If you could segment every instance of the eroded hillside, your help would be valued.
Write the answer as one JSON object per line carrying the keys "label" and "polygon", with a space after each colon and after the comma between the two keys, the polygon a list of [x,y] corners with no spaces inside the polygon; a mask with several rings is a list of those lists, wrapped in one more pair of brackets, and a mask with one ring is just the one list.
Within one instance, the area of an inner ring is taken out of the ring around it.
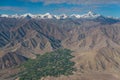
{"label": "eroded hillside", "polygon": [[[25,19],[7,18],[0,18],[0,69],[7,69],[15,66],[20,64],[25,61],[29,58],[34,59],[36,58],[36,54],[43,54],[46,52],[52,51],[61,48],[67,48],[73,51],[74,51],[72,55],[76,56],[72,59],[75,63],[75,66],[77,70],[76,75],[79,73],[90,73],[101,72],[97,74],[100,75],[105,74],[109,76],[115,74],[113,73],[118,73],[119,76],[120,74],[120,26],[120,22],[116,20],[112,19],[102,18],[104,17],[98,17],[100,18],[90,19],[58,19],[60,20],[52,19],[31,19],[23,18]],[[108,80],[110,79],[106,79],[104,80]],[[87,79],[86,79],[84,80],[89,80]],[[112,73],[110,74],[107,73]]]}

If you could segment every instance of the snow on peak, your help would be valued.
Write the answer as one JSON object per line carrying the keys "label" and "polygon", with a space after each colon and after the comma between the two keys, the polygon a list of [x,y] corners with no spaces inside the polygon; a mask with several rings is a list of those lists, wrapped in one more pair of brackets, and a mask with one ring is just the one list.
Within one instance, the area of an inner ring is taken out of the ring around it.
{"label": "snow on peak", "polygon": [[73,14],[69,16],[71,17],[69,18],[80,18],[82,16],[77,14]]}
{"label": "snow on peak", "polygon": [[48,19],[52,19],[54,17],[49,13],[47,13],[43,15],[43,18]]}
{"label": "snow on peak", "polygon": [[22,18],[29,17],[34,18],[36,16],[30,13],[27,13],[19,16]]}
{"label": "snow on peak", "polygon": [[1,17],[8,17],[10,15],[5,14],[1,14]]}
{"label": "snow on peak", "polygon": [[28,13],[20,15],[17,14],[13,15],[8,15],[4,14],[0,15],[0,17],[4,17],[13,18],[30,18],[43,19],[54,19],[52,18],[56,19],[60,19],[73,18],[77,19],[82,18],[95,18],[101,16],[98,14],[96,14],[91,11],[90,11],[87,13],[82,15],[76,14],[69,15],[69,16],[65,14],[59,15],[53,15],[49,13],[41,14],[34,14]]}
{"label": "snow on peak", "polygon": [[86,14],[84,14],[80,17],[85,18],[95,18],[100,16],[100,15],[95,13],[91,11],[90,11]]}
{"label": "snow on peak", "polygon": [[100,16],[99,14],[95,14],[94,12],[90,11],[87,13],[82,15],[76,14],[74,14],[70,15],[70,18],[96,18]]}
{"label": "snow on peak", "polygon": [[21,15],[16,14],[14,15],[9,16],[12,18],[17,18]]}
{"label": "snow on peak", "polygon": [[65,19],[69,17],[65,14],[63,14],[58,16],[60,20],[61,19]]}
{"label": "snow on peak", "polygon": [[88,14],[90,15],[94,15],[95,13],[91,11],[89,11]]}

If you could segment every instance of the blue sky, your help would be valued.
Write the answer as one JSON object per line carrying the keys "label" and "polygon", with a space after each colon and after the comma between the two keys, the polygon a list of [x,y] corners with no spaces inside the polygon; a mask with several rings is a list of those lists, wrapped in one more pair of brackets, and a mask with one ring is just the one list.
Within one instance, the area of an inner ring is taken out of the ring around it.
{"label": "blue sky", "polygon": [[0,3],[0,14],[22,14],[26,13],[39,14],[43,14],[48,12],[52,14],[56,14],[57,15],[62,14],[64,13],[69,15],[72,14],[83,14],[89,11],[93,11],[93,12],[101,14],[107,16],[120,17],[120,0],[2,0]]}

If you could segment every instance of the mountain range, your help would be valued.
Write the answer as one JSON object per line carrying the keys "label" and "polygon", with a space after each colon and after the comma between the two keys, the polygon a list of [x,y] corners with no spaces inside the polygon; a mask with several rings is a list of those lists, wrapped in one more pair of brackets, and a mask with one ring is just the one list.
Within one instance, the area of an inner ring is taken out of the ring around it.
{"label": "mountain range", "polygon": [[78,15],[74,14],[69,16],[65,15],[56,16],[48,13],[43,15],[34,15],[30,14],[18,15],[11,15],[11,16],[3,14],[0,15],[0,80],[15,80],[16,77],[12,76],[20,71],[18,67],[20,65],[25,62],[29,59],[33,59],[34,60],[38,54],[42,55],[46,52],[48,52],[56,50],[60,48],[65,48],[69,49],[73,51],[72,55],[75,57],[70,60],[76,63],[75,64],[74,66],[76,70],[73,75],[67,76],[63,75],[58,77],[49,76],[44,78],[44,80],[120,80],[120,76],[119,78],[120,72],[120,20],[115,18],[109,17],[105,17],[101,15],[93,13],[94,12],[89,12],[86,14],[82,15]]}
{"label": "mountain range", "polygon": [[68,15],[64,14],[58,15],[53,15],[49,13],[43,14],[34,14],[28,13],[20,15],[17,14],[13,15],[1,14],[0,17],[13,18],[29,18],[42,19],[61,19],[72,18],[76,19],[83,18],[96,18],[102,16],[102,15],[94,13],[95,12],[90,11],[87,13],[82,15],[76,14]]}

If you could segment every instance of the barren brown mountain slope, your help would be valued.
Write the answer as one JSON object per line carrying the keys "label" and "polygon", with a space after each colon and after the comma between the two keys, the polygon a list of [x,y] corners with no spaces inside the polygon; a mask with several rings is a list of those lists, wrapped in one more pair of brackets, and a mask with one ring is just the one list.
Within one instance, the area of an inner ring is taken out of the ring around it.
{"label": "barren brown mountain slope", "polygon": [[111,23],[106,20],[97,19],[76,19],[78,20],[70,19],[59,20],[49,19],[45,19],[41,20],[35,19],[24,19],[4,18],[0,18],[0,69],[4,69],[13,67],[20,64],[21,63],[29,58],[35,59],[37,53],[38,54],[42,54],[46,52],[52,51],[59,48],[66,48],[70,49],[74,51],[72,55],[76,56],[72,59],[75,63],[75,68],[76,66],[77,70],[73,75],[69,76],[62,76],[58,78],[50,77],[45,78],[45,80],[120,80],[119,76],[120,74],[120,22],[112,20]]}

